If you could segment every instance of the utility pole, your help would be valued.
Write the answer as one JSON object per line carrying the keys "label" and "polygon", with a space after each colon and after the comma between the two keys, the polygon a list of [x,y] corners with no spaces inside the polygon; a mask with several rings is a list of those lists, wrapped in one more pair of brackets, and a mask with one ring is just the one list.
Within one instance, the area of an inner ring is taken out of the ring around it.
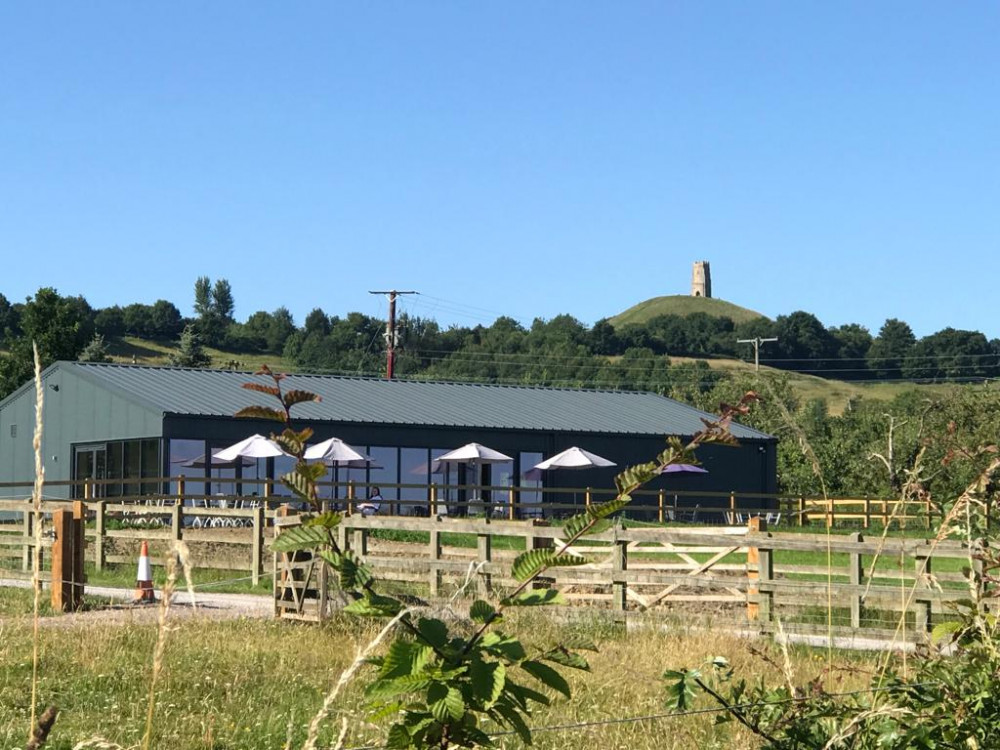
{"label": "utility pole", "polygon": [[385,338],[387,347],[386,356],[386,378],[391,381],[394,377],[395,361],[396,331],[396,300],[398,295],[404,295],[417,294],[417,291],[407,291],[390,290],[386,291],[370,291],[369,294],[383,294],[388,296],[389,304],[389,313],[386,328]]}
{"label": "utility pole", "polygon": [[752,339],[737,340],[737,343],[747,343],[753,345],[754,349],[755,367],[755,372],[759,372],[759,354],[760,346],[765,343],[777,342],[779,338],[765,338],[757,337]]}

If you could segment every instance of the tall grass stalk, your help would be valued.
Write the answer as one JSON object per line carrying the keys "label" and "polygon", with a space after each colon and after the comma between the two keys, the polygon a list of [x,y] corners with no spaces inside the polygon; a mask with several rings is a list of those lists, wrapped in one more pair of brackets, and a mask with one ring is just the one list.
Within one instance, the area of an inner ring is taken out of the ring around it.
{"label": "tall grass stalk", "polygon": [[142,742],[142,750],[149,750],[154,723],[157,682],[162,671],[166,645],[171,627],[168,622],[172,600],[176,587],[178,568],[178,561],[181,564],[193,603],[193,588],[191,582],[188,546],[182,541],[178,541],[173,544],[170,552],[167,556],[167,578],[161,592],[157,623],[157,639],[154,647],[152,671],[150,677],[145,731]]}
{"label": "tall grass stalk", "polygon": [[34,530],[33,573],[32,577],[34,594],[33,609],[33,647],[30,716],[27,737],[30,744],[33,740],[36,719],[38,690],[38,672],[40,657],[40,636],[39,632],[42,583],[41,577],[42,523],[42,503],[44,483],[44,467],[42,451],[44,391],[41,376],[41,364],[37,345],[33,341],[34,377],[36,402],[33,441],[33,449],[35,465],[35,476],[32,495]]}

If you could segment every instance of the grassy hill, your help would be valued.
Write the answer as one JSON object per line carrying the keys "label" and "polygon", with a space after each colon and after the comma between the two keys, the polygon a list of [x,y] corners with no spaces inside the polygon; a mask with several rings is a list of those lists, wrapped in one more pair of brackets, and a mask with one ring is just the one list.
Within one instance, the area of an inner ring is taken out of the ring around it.
{"label": "grassy hill", "polygon": [[738,323],[764,317],[760,313],[739,306],[721,299],[687,296],[689,295],[671,295],[652,298],[640,303],[611,318],[610,322],[617,327],[645,322],[657,316],[671,314],[684,316],[699,312],[718,317],[727,317]]}

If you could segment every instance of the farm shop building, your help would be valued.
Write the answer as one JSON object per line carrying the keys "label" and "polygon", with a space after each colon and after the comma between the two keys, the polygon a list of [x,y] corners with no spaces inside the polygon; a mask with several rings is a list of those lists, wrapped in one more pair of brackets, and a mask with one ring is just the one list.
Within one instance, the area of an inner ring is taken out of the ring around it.
{"label": "farm shop building", "polygon": [[[312,426],[316,442],[335,436],[369,455],[375,463],[366,469],[340,469],[336,479],[380,484],[384,500],[426,501],[428,484],[521,485],[527,503],[531,488],[577,487],[612,488],[615,473],[626,465],[650,460],[663,449],[666,435],[690,436],[701,429],[705,412],[651,393],[546,388],[291,374],[282,385],[318,393],[323,401],[293,407],[298,426]],[[68,362],[57,362],[45,370],[43,454],[47,481],[101,479],[96,495],[114,497],[176,491],[160,479],[186,475],[188,492],[252,494],[260,488],[247,480],[278,476],[292,468],[291,458],[248,460],[205,469],[204,458],[255,433],[270,434],[278,423],[234,418],[233,413],[248,405],[273,406],[270,397],[242,388],[244,382],[266,380],[241,372]],[[705,446],[697,454],[708,474],[671,474],[656,479],[649,488],[667,487],[670,493],[719,492],[753,495],[776,493],[776,438],[740,425],[732,426],[739,447]],[[34,475],[32,440],[35,399],[34,385],[28,383],[0,403],[0,483],[29,481]],[[470,442],[478,442],[512,457],[514,461],[483,468],[483,476],[474,477],[461,466],[434,473],[436,456]],[[537,462],[575,445],[616,462],[619,468],[528,473]],[[80,487],[49,485],[46,494],[57,498],[81,493]],[[27,488],[0,487],[0,496],[24,497]],[[547,498],[566,499],[549,492]]]}

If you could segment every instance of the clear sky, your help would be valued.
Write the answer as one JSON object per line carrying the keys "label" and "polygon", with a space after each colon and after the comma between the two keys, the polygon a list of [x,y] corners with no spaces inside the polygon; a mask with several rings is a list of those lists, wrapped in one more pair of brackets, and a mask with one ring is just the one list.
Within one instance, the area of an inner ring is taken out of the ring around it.
{"label": "clear sky", "polygon": [[992,3],[892,2],[534,2],[171,2],[4,3],[0,8],[0,293],[19,301],[42,285],[85,296],[95,306],[170,299],[190,315],[194,280],[201,275],[231,280],[240,320],[259,309],[289,306],[299,324],[311,308],[384,314],[385,303],[368,289],[419,289],[401,308],[468,326],[506,313],[524,321],[568,312],[589,324],[655,295],[688,293],[692,261],[711,261],[715,295],[772,316],[804,308],[829,326],[858,321],[876,331],[886,317],[902,317],[922,336],[950,325],[1000,336],[994,293],[1000,266],[1000,9]]}

